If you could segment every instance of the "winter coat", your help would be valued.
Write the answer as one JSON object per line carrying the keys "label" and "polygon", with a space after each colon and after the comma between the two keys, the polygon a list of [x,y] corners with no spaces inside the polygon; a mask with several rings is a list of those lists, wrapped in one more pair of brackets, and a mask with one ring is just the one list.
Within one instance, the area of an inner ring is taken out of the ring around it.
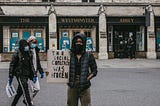
{"label": "winter coat", "polygon": [[71,51],[70,66],[70,70],[69,81],[68,85],[72,88],[75,87],[76,73],[76,59],[77,57],[75,53],[75,48],[74,50],[75,46],[76,38],[80,37],[81,39],[82,37],[83,45],[83,52],[79,61],[80,61],[80,73],[79,86],[79,90],[82,91],[90,87],[91,85],[91,84],[90,80],[87,80],[87,78],[90,74],[94,74],[93,75],[94,78],[97,74],[97,65],[94,57],[92,53],[86,52],[86,37],[82,34],[78,34],[73,38],[72,43]]}
{"label": "winter coat", "polygon": [[37,63],[36,61],[37,65],[37,68],[36,73],[38,70],[40,74],[44,73],[43,68],[41,66],[40,62],[39,53],[40,49],[37,47],[35,48],[36,54],[36,59]]}
{"label": "winter coat", "polygon": [[[38,76],[36,74],[35,68],[34,70],[33,62],[31,61],[33,57],[32,56],[32,52],[30,51],[29,50],[28,55],[27,57],[23,57],[26,55],[21,55],[23,54],[19,51],[21,50],[16,50],[18,51],[14,53],[12,57],[12,59],[10,63],[9,72],[9,77],[15,77],[13,76],[20,77],[24,77],[22,76],[30,78],[32,80],[34,76]],[[23,63],[27,63],[28,66],[31,66],[26,68],[28,69],[23,68],[26,66],[24,66],[25,64]],[[28,58],[27,60],[25,59]]]}
{"label": "winter coat", "polygon": [[[86,52],[82,55],[82,56],[80,60],[81,61],[80,65],[81,63],[80,68],[81,71],[80,76],[80,82],[79,87],[81,91],[82,91],[90,87],[91,85],[90,81],[86,79],[88,78],[87,77],[91,74],[93,74],[93,77],[97,75],[97,67],[94,56],[93,55],[93,54]],[[69,81],[69,85],[72,89],[75,85],[76,71],[76,56],[72,53],[71,52],[70,67],[70,74]]]}

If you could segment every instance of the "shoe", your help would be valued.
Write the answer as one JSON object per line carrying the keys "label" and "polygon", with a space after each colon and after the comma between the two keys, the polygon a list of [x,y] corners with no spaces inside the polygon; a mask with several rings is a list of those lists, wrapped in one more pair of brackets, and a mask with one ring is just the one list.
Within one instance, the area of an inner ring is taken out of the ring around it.
{"label": "shoe", "polygon": [[31,101],[32,106],[34,106],[33,103],[33,101]]}
{"label": "shoe", "polygon": [[[27,104],[25,100],[23,100],[23,103],[27,106]],[[31,101],[32,106],[34,106],[33,103],[33,101]]]}

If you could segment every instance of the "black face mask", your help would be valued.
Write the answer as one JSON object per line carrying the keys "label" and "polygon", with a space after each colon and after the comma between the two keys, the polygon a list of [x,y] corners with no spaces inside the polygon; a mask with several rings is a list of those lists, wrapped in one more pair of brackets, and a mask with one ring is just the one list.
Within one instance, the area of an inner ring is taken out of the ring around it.
{"label": "black face mask", "polygon": [[83,45],[79,44],[76,44],[75,47],[75,53],[78,54],[82,54],[83,50]]}

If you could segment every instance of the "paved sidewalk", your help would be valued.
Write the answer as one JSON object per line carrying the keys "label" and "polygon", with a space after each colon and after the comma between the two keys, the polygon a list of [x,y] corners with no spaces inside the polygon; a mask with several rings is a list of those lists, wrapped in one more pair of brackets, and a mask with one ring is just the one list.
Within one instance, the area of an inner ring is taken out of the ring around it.
{"label": "paved sidewalk", "polygon": [[[131,59],[133,60],[127,59],[108,59],[110,60],[103,59],[99,59],[95,61],[97,61],[98,68],[160,68],[160,60],[156,59]],[[0,69],[7,69],[9,66],[9,62],[0,62]],[[45,70],[47,67],[47,61],[41,61],[42,65],[42,66]]]}
{"label": "paved sidewalk", "polygon": [[97,60],[98,67],[101,68],[160,68],[160,60],[156,59],[110,59],[108,60]]}

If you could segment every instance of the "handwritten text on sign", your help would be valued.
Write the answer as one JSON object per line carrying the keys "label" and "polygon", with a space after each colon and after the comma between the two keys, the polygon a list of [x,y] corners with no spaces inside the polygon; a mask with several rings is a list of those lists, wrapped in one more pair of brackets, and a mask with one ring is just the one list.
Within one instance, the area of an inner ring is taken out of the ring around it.
{"label": "handwritten text on sign", "polygon": [[48,58],[47,65],[48,63],[47,71],[49,71],[49,74],[47,78],[47,82],[56,82],[67,83],[69,78],[69,69],[70,59],[70,55],[69,51],[55,50],[48,50]]}

